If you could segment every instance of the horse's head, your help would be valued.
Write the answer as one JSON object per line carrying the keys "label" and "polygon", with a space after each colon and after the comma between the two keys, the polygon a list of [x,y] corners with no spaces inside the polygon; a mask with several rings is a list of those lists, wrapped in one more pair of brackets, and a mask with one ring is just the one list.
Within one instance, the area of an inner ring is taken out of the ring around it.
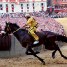
{"label": "horse's head", "polygon": [[10,34],[17,30],[19,27],[17,24],[8,22],[9,23],[6,23],[4,31],[8,34]]}
{"label": "horse's head", "polygon": [[11,32],[11,30],[10,23],[7,23],[6,21],[6,25],[4,31],[8,34],[12,33]]}

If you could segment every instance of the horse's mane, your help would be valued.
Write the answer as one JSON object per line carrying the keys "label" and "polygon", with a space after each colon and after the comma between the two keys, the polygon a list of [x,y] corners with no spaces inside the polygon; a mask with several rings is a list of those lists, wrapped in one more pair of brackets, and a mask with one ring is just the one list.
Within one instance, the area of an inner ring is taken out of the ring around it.
{"label": "horse's mane", "polygon": [[9,23],[11,24],[19,28],[19,26],[15,23]]}
{"label": "horse's mane", "polygon": [[[20,28],[19,25],[18,25],[15,23],[10,23],[10,26],[12,24],[14,26],[18,28]],[[28,30],[21,28],[22,31],[28,32]]]}

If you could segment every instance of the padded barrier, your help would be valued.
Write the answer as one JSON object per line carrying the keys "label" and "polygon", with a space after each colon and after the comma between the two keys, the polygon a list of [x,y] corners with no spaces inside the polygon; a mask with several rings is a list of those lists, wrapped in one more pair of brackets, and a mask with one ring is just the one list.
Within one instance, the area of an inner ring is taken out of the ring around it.
{"label": "padded barrier", "polygon": [[0,35],[0,51],[9,51],[11,48],[11,35],[6,36],[2,37],[1,33]]}

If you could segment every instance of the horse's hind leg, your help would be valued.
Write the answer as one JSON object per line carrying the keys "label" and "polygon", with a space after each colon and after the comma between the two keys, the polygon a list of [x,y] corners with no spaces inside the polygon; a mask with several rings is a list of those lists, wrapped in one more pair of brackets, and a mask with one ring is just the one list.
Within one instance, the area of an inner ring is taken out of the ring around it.
{"label": "horse's hind leg", "polygon": [[59,45],[56,45],[57,49],[62,57],[65,59],[67,59],[67,57],[63,55],[59,47],[57,46]]}

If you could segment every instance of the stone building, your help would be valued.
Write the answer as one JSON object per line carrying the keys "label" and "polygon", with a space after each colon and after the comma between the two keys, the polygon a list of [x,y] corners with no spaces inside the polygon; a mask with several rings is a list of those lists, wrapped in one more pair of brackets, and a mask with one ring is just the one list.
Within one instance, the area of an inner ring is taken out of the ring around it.
{"label": "stone building", "polygon": [[0,0],[0,13],[9,13],[22,12],[33,12],[36,11],[34,12],[39,11],[46,11],[47,7],[47,0]]}

